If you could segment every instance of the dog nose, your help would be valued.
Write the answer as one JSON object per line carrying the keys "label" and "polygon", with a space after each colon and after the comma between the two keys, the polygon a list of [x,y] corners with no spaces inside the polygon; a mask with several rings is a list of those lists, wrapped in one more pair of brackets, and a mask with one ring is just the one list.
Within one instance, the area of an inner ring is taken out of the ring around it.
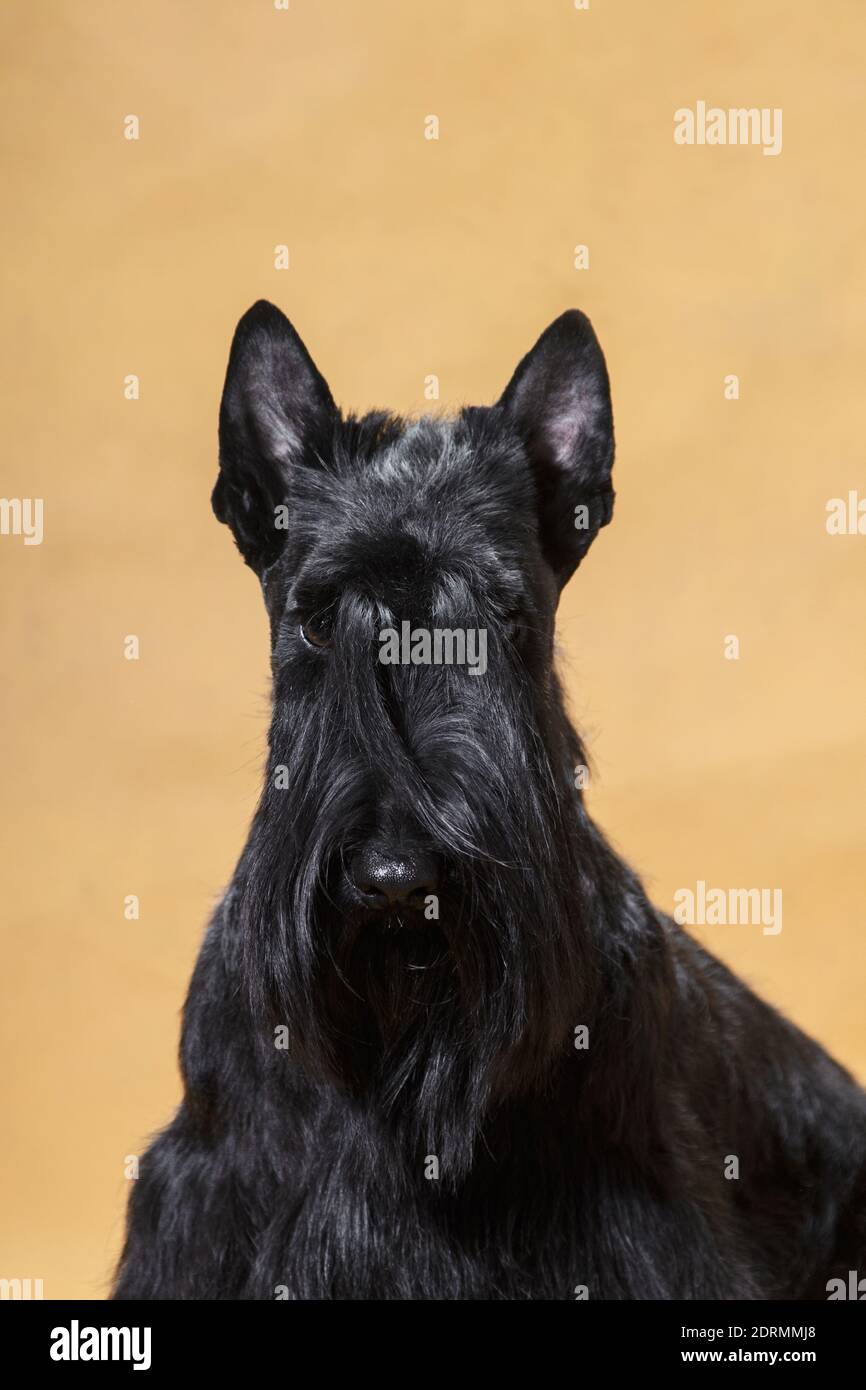
{"label": "dog nose", "polygon": [[423,910],[428,896],[436,892],[438,878],[436,862],[432,855],[419,852],[401,854],[366,846],[353,857],[350,868],[353,884],[367,906],[382,911],[398,907],[408,907],[415,910]]}

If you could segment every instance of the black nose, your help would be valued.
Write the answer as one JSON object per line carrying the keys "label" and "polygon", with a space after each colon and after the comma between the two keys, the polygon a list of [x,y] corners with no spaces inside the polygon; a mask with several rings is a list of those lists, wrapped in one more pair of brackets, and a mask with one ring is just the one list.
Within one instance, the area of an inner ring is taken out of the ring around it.
{"label": "black nose", "polygon": [[432,855],[419,852],[411,853],[396,853],[367,846],[354,855],[350,865],[350,875],[355,888],[367,907],[381,911],[399,907],[423,911],[428,896],[436,893],[438,878],[436,861]]}

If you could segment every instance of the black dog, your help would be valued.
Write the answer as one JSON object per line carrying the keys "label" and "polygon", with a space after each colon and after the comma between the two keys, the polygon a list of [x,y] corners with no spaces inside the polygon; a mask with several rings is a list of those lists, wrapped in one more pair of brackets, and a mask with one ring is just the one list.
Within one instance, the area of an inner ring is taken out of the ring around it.
{"label": "black dog", "polygon": [[566,715],[551,659],[557,596],[612,513],[612,418],[605,362],[587,318],[569,311],[544,332],[495,406],[411,424],[383,413],[344,419],[291,324],[275,307],[260,302],[242,319],[233,342],[220,416],[220,469],[213,506],[260,580],[271,623],[274,705],[265,788],[236,874],[207,934],[187,998],[181,1053],[186,1098],[173,1122],[146,1153],[132,1197],[115,1298],[478,1299],[826,1298],[828,1280],[866,1269],[866,1097],[840,1067],[656,910],[588,817],[574,775],[586,758]]}

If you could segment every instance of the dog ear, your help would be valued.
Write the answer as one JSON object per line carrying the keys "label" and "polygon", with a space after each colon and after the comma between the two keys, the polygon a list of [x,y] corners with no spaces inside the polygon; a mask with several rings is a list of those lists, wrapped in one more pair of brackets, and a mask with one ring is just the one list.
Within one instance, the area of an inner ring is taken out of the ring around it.
{"label": "dog ear", "polygon": [[541,542],[561,589],[579,564],[600,528],[611,520],[614,496],[611,479],[614,448],[611,399],[604,357],[588,317],[576,310],[569,310],[552,323],[518,365],[498,404],[509,416],[527,448],[536,475]]}
{"label": "dog ear", "polygon": [[259,575],[280,555],[287,533],[276,526],[276,508],[285,502],[286,484],[292,467],[310,460],[327,447],[337,412],[331,393],[290,321],[273,305],[261,299],[238,322],[231,348],[219,416],[219,476],[211,498],[216,517],[228,525],[245,560]]}

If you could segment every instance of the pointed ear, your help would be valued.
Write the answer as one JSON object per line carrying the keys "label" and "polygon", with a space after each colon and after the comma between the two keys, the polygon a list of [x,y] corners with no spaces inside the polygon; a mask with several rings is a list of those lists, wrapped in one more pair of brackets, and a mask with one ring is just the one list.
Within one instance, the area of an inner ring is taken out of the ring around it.
{"label": "pointed ear", "polygon": [[614,495],[611,480],[614,446],[610,391],[604,358],[588,317],[576,310],[567,311],[551,324],[519,364],[498,404],[508,415],[527,448],[536,477],[541,544],[561,589],[576,569],[599,529],[611,520]]}
{"label": "pointed ear", "polygon": [[285,543],[286,529],[277,529],[275,508],[285,503],[287,484],[292,468],[314,461],[317,454],[326,449],[337,413],[330,391],[288,319],[274,306],[263,300],[255,303],[239,322],[232,343],[219,416],[219,475],[211,500],[217,518],[229,525],[244,559],[259,575],[277,558]]}

